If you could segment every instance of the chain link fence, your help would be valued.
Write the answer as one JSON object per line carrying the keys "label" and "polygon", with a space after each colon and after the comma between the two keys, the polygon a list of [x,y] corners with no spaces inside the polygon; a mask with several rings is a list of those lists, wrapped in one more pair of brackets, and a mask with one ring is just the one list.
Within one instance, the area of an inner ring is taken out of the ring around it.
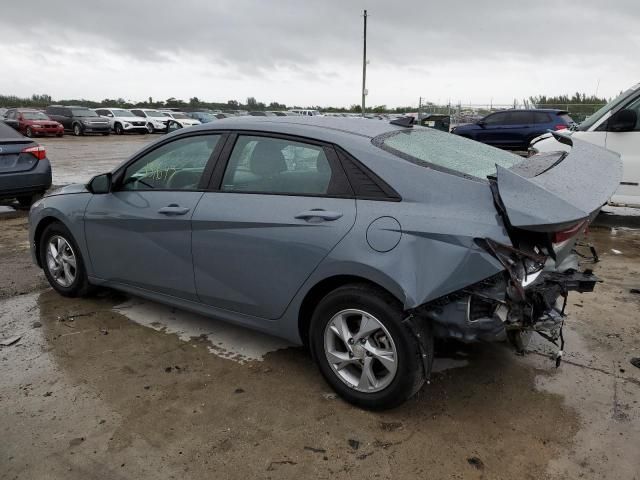
{"label": "chain link fence", "polygon": [[511,104],[475,104],[439,105],[428,104],[422,105],[418,113],[421,118],[429,114],[442,114],[451,116],[451,124],[456,124],[473,123],[491,113],[509,109],[529,109],[534,108],[557,109],[567,111],[575,122],[579,123],[595,112],[605,104],[549,104],[513,103]]}

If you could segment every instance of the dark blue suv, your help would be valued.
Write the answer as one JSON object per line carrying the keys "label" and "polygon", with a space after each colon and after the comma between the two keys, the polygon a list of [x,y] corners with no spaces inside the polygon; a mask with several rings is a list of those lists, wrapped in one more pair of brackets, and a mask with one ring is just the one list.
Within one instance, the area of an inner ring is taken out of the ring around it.
{"label": "dark blue suv", "polygon": [[560,130],[568,128],[574,123],[566,111],[551,109],[534,109],[532,110],[506,110],[490,114],[474,124],[461,125],[452,129],[452,133],[500,148],[512,150],[527,150],[532,139],[550,130]]}

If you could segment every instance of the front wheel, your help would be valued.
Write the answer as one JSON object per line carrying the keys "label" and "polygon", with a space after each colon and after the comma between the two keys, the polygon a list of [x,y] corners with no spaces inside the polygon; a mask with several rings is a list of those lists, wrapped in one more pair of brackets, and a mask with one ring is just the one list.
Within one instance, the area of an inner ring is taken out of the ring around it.
{"label": "front wheel", "polygon": [[75,136],[79,136],[83,135],[83,131],[81,126],[80,125],[76,123],[73,127],[73,132]]}
{"label": "front wheel", "polygon": [[380,410],[395,407],[414,395],[422,386],[429,371],[425,372],[422,354],[426,355],[428,371],[433,357],[433,342],[430,330],[424,324],[420,329],[422,348],[414,333],[403,322],[403,311],[398,301],[384,291],[365,284],[353,284],[338,288],[322,299],[313,314],[310,330],[310,342],[311,350],[323,376],[338,394],[349,402],[364,408]]}
{"label": "front wheel", "polygon": [[25,132],[27,137],[32,138],[33,136],[33,132],[31,128],[32,127],[27,127]]}
{"label": "front wheel", "polygon": [[149,123],[146,125],[147,133],[151,134],[154,133],[154,128],[152,124],[150,123]]}
{"label": "front wheel", "polygon": [[122,125],[118,123],[116,123],[114,127],[114,130],[117,135],[122,135],[124,132]]}
{"label": "front wheel", "polygon": [[46,277],[50,285],[59,293],[64,296],[70,297],[87,296],[91,290],[81,253],[72,235],[64,225],[56,222],[47,226],[40,240],[39,250],[41,263]]}

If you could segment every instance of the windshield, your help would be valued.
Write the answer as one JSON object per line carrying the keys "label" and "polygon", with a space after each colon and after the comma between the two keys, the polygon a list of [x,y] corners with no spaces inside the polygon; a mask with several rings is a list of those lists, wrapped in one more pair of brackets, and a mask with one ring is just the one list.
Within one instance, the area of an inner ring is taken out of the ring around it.
{"label": "windshield", "polygon": [[440,168],[461,173],[465,175],[483,179],[496,173],[496,164],[506,168],[510,168],[524,160],[523,158],[511,153],[480,143],[429,128],[414,127],[410,130],[404,130],[387,133],[374,138],[372,142],[377,146],[395,155],[415,164],[431,168]]}
{"label": "windshield", "polygon": [[126,110],[120,109],[112,109],[112,113],[117,117],[135,117],[136,115]]}
{"label": "windshield", "polygon": [[587,118],[576,128],[581,131],[587,131],[596,123],[608,112],[614,109],[624,102],[625,102],[628,97],[640,88],[640,82],[618,96],[602,107],[593,114]]}
{"label": "windshield", "polygon": [[22,116],[25,120],[49,120],[48,116],[41,112],[24,112],[23,111]]}
{"label": "windshield", "polygon": [[72,115],[78,117],[98,117],[99,115],[92,110],[86,109],[71,109]]}
{"label": "windshield", "polygon": [[199,119],[203,119],[209,121],[211,121],[218,118],[213,115],[208,113],[201,112],[203,113],[198,113],[194,115],[195,117]]}
{"label": "windshield", "polygon": [[146,110],[145,112],[147,116],[152,117],[166,117],[168,116],[164,113],[158,111],[152,110]]}
{"label": "windshield", "polygon": [[171,114],[174,119],[188,119],[191,118],[182,113],[175,113],[175,112]]}

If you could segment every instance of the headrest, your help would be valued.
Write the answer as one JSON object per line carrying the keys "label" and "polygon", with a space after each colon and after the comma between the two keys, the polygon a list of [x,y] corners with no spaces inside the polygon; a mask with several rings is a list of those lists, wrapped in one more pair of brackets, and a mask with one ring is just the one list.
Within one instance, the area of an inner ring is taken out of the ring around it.
{"label": "headrest", "polygon": [[272,141],[268,140],[266,141],[261,141],[254,147],[250,162],[250,168],[252,173],[261,176],[267,176],[276,175],[287,170],[287,165],[280,145]]}

